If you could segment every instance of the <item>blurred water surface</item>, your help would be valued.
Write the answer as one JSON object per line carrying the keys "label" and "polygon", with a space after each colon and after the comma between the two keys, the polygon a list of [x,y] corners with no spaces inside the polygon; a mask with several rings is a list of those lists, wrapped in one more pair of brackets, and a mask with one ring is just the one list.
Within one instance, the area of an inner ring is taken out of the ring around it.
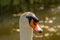
{"label": "blurred water surface", "polygon": [[[40,26],[43,29],[43,33],[41,33],[39,34],[39,33],[37,33],[34,31],[34,37],[33,37],[33,40],[60,40],[60,15],[59,15],[60,12],[57,12],[58,10],[53,10],[53,9],[47,11],[41,11],[41,12],[38,12],[36,14],[40,21],[39,21],[39,24]],[[0,40],[20,40],[20,36],[19,36],[20,34],[19,33],[21,33],[19,32],[19,19],[20,18],[19,15],[15,15],[14,13],[13,15],[10,16],[7,16],[7,17],[5,16],[4,17],[0,17]],[[52,11],[51,10],[52,10]]]}

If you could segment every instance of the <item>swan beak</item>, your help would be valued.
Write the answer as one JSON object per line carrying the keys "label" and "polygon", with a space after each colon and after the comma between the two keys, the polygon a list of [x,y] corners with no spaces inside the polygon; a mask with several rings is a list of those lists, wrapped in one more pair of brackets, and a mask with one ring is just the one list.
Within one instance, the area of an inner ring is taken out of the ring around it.
{"label": "swan beak", "polygon": [[30,22],[30,26],[37,32],[42,33],[44,31],[39,27],[38,23],[34,23],[34,22],[33,18]]}

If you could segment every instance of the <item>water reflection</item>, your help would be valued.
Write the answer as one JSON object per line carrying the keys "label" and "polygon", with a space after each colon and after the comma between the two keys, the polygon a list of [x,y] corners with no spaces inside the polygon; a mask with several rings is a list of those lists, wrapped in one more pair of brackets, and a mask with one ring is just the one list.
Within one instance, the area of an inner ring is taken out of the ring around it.
{"label": "water reflection", "polygon": [[46,29],[50,32],[57,32],[57,30],[52,27],[53,28],[51,28]]}
{"label": "water reflection", "polygon": [[[55,16],[52,17],[49,17],[47,16],[45,17],[45,20],[40,20],[39,23],[40,26],[43,29],[43,33],[41,33],[41,34],[37,33],[35,34],[35,32],[34,32],[34,40],[37,40],[37,39],[40,40],[40,39],[42,40],[44,38],[44,40],[46,39],[46,40],[53,40],[53,37],[54,39],[56,38],[56,40],[57,40],[57,37],[60,38],[60,22],[58,21],[59,18]],[[0,34],[3,34],[4,33],[4,35],[0,36],[0,40],[5,40],[6,39],[6,40],[20,40],[19,34],[20,35],[20,30],[18,26],[18,21],[19,21],[19,19],[18,20],[16,20],[17,18],[12,18],[12,20],[10,19],[8,21],[4,20],[4,21],[6,21],[6,22],[4,22],[3,24],[6,24],[6,25],[2,25],[3,26],[9,27],[7,29],[4,29],[2,28],[2,29],[0,29]],[[13,14],[14,17],[21,15],[21,14],[16,15],[16,14]],[[8,34],[9,32],[10,34]],[[7,36],[6,34],[8,34]],[[50,39],[51,37],[52,39]],[[2,38],[5,38],[5,39]],[[5,33],[7,33],[5,34]],[[58,36],[59,36],[59,37]],[[36,38],[36,39],[35,39]]]}
{"label": "water reflection", "polygon": [[57,34],[58,35],[60,35],[59,31]]}

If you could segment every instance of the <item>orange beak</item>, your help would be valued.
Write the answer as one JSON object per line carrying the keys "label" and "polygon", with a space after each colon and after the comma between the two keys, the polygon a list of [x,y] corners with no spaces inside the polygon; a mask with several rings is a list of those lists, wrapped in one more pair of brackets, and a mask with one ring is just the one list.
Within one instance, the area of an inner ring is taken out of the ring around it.
{"label": "orange beak", "polygon": [[43,31],[39,26],[37,22],[36,24],[33,19],[32,19],[30,23],[30,26],[36,31],[40,33]]}

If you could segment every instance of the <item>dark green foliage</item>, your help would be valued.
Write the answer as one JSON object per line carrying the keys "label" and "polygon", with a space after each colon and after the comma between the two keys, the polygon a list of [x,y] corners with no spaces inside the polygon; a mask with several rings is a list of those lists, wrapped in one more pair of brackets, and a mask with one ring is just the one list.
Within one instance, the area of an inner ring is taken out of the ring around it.
{"label": "dark green foliage", "polygon": [[10,14],[22,12],[29,11],[33,11],[34,12],[38,11],[40,6],[44,6],[44,10],[51,8],[52,5],[56,6],[60,4],[60,0],[0,0],[0,11],[1,13],[0,14]]}

